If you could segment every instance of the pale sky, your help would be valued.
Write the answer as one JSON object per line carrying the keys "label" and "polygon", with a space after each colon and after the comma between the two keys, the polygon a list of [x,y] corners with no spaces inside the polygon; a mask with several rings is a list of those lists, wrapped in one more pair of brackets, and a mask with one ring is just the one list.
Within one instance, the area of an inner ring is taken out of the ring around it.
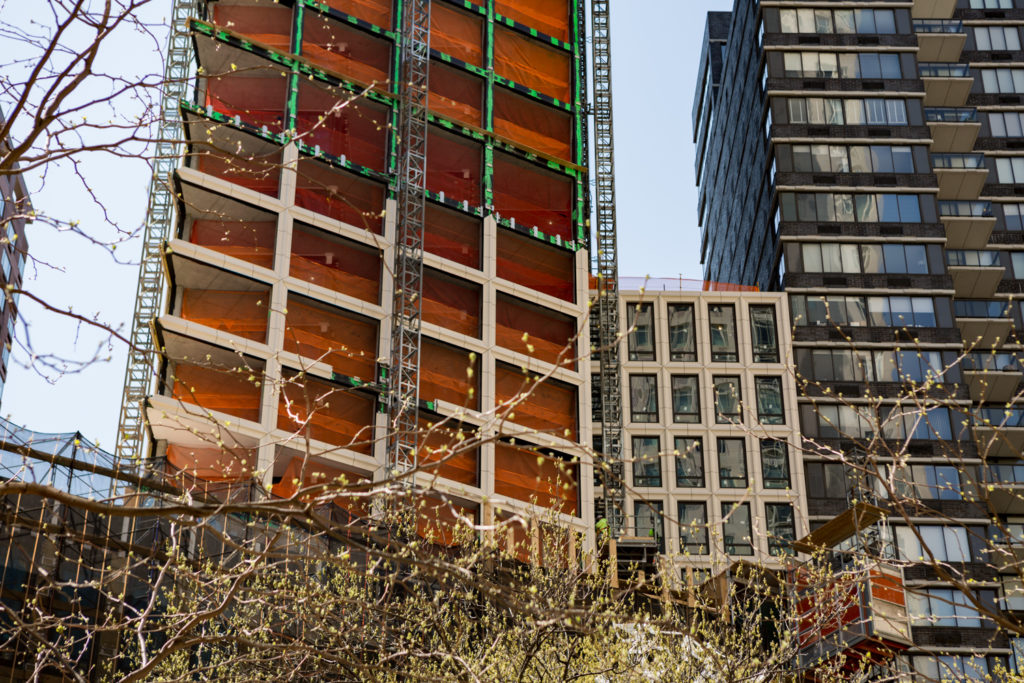
{"label": "pale sky", "polygon": [[[696,189],[694,185],[691,107],[707,10],[731,10],[732,0],[620,0],[612,3],[612,40],[620,273],[625,276],[700,278],[699,235],[696,226]],[[0,407],[1,415],[38,432],[80,432],[112,451],[118,423],[126,355],[124,344],[99,347],[100,337],[23,299],[21,307],[35,351],[79,359],[102,359],[74,372],[40,371],[29,367],[29,357],[16,342]],[[116,258],[78,238],[39,224],[28,227],[30,253],[40,262],[29,266],[25,286],[52,304],[129,329],[138,272],[138,242],[118,246]],[[129,230],[143,223],[146,205],[149,170],[142,162],[113,158],[95,159],[80,169],[104,202],[114,222]],[[35,173],[26,179],[38,210],[80,220],[88,231],[108,237],[116,234],[66,167],[49,171],[46,179]],[[135,36],[108,57],[139,69],[161,70],[160,58],[146,41]],[[0,0],[0,12],[11,25],[31,21],[31,3],[23,0]],[[19,322],[16,337],[25,338],[23,323]]]}

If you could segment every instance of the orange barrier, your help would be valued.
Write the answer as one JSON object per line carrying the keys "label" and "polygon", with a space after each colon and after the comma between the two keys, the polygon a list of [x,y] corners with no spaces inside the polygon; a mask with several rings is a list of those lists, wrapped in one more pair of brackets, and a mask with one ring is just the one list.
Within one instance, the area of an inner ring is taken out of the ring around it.
{"label": "orange barrier", "polygon": [[295,224],[291,247],[290,276],[374,303],[378,303],[381,275],[381,256],[380,252],[351,241],[331,236],[324,232]]}
{"label": "orange barrier", "polygon": [[[572,318],[526,304],[511,297],[499,294],[496,309],[496,341],[498,345],[552,363],[556,363],[561,352],[569,345],[570,349],[563,362],[569,367],[574,366],[575,344],[571,341],[576,332],[576,324]],[[524,332],[527,336],[524,341]]]}
{"label": "orange barrier", "polygon": [[569,18],[570,14],[568,0],[495,0],[494,6],[497,13],[565,42],[569,42]]}
{"label": "orange barrier", "polygon": [[257,466],[257,453],[255,449],[207,448],[191,448],[170,443],[165,451],[168,463],[178,470],[194,478],[207,482],[240,482],[250,479]]}
{"label": "orange barrier", "polygon": [[337,373],[360,378],[366,381],[373,381],[377,356],[378,322],[337,309],[312,305],[296,295],[290,295],[288,300],[283,350],[327,363]]}
{"label": "orange barrier", "polygon": [[[299,457],[293,457],[288,463],[278,483],[274,484],[271,490],[272,494],[280,498],[290,498],[300,489],[320,485],[329,485],[341,492],[351,487],[364,484],[368,481],[365,476],[344,469],[334,464],[326,464],[321,461]],[[333,503],[357,517],[368,517],[370,510],[370,504],[367,497],[342,494],[332,499]],[[321,489],[314,489],[301,498],[306,501],[321,498],[325,492]]]}
{"label": "orange barrier", "polygon": [[[429,474],[436,474],[441,477],[472,486],[478,486],[478,467],[479,449],[465,450],[454,455],[453,448],[457,442],[458,425],[430,428],[427,419],[420,418],[421,442],[419,453],[419,464],[423,471]],[[438,461],[442,464],[431,466]]]}
{"label": "orange barrier", "polygon": [[[420,397],[425,400],[439,399],[473,409],[479,409],[479,359],[470,361],[468,352],[424,337],[421,344],[420,367]],[[474,369],[471,377],[466,371],[470,368]]]}
{"label": "orange barrier", "polygon": [[482,126],[482,108],[484,81],[478,77],[470,75],[446,65],[439,61],[431,61],[428,100],[428,108],[439,115],[476,127]]}
{"label": "orange barrier", "polygon": [[458,544],[458,529],[465,526],[459,517],[468,518],[472,523],[476,518],[476,510],[451,500],[444,501],[428,496],[419,498],[416,503],[417,509],[417,534],[437,546],[454,547]]}
{"label": "orange barrier", "polygon": [[283,130],[285,101],[287,94],[287,81],[283,74],[268,77],[249,74],[236,73],[232,74],[214,74],[207,79],[206,105],[230,117],[238,116],[242,122],[258,127],[266,126],[271,133],[278,133]]}
{"label": "orange barrier", "polygon": [[266,268],[273,268],[273,263],[276,238],[276,221],[198,220],[194,220],[189,236],[189,241],[227,255],[241,259]]}
{"label": "orange barrier", "polygon": [[324,152],[339,157],[343,155],[350,161],[380,171],[386,171],[387,112],[382,106],[366,101],[356,101],[353,95],[344,91],[330,92],[322,88],[305,83],[300,83],[296,116],[296,130],[302,142],[311,147],[319,146]]}
{"label": "orange barrier", "polygon": [[503,88],[497,86],[494,90],[494,127],[495,133],[527,147],[560,159],[567,160],[571,158],[571,147],[573,132],[572,117],[567,113],[528,99]]}
{"label": "orange barrier", "polygon": [[575,301],[575,256],[570,252],[525,236],[499,228],[497,242],[497,276],[535,290],[569,302]]}
{"label": "orange barrier", "polygon": [[268,325],[269,303],[270,291],[235,291],[196,289],[185,289],[182,294],[181,318],[259,342],[265,342]]}
{"label": "orange barrier", "polygon": [[374,400],[350,389],[344,389],[306,377],[300,380],[286,381],[282,389],[278,412],[278,428],[297,433],[300,440],[304,433],[306,424],[311,438],[369,455],[372,449],[374,416]]}
{"label": "orange barrier", "polygon": [[306,12],[303,27],[302,55],[317,65],[367,85],[375,82],[381,84],[390,81],[391,47],[387,41],[346,26],[328,17],[312,12]]}
{"label": "orange barrier", "polygon": [[469,336],[480,337],[480,323],[481,295],[480,288],[465,281],[445,276],[439,272],[431,269],[424,269],[422,312],[423,320]]}
{"label": "orange barrier", "polygon": [[244,35],[252,40],[260,42],[286,53],[291,53],[291,38],[292,8],[284,7],[267,1],[264,6],[234,6],[217,3],[213,4],[212,22],[217,25]]}
{"label": "orange barrier", "polygon": [[388,0],[319,0],[328,6],[386,29],[392,28],[392,2]]}
{"label": "orange barrier", "polygon": [[494,67],[495,73],[518,84],[537,91],[564,102],[572,102],[571,85],[572,63],[569,54],[544,45],[539,41],[516,33],[510,29],[496,26],[494,33]]}
{"label": "orange barrier", "polygon": [[431,203],[427,203],[425,215],[424,238],[424,249],[428,252],[477,269],[480,269],[480,252],[482,236],[481,220]]}
{"label": "orange barrier", "polygon": [[470,204],[476,206],[481,203],[483,150],[482,146],[478,143],[439,132],[431,127],[428,137],[428,147],[426,185],[428,190],[445,193],[446,198],[459,201],[468,200]]}
{"label": "orange barrier", "polygon": [[572,516],[577,514],[577,492],[578,466],[559,459],[542,455],[531,449],[498,442],[495,447],[495,492],[501,495],[553,509]]}
{"label": "orange barrier", "polygon": [[199,156],[199,171],[222,178],[230,182],[269,196],[278,196],[281,164],[281,154],[277,152],[266,157],[260,156],[249,158],[216,150],[203,149],[195,153]]}
{"label": "orange barrier", "polygon": [[510,402],[533,387],[535,387],[529,398],[518,401],[512,411],[511,422],[541,432],[551,433],[572,440],[576,440],[578,432],[577,392],[575,388],[549,379],[536,386],[532,379],[528,384],[524,383],[528,376],[521,371],[510,366],[499,363],[496,368],[495,390],[497,402],[503,404]]}
{"label": "orange barrier", "polygon": [[447,54],[460,60],[480,67],[484,66],[483,51],[483,18],[451,7],[441,3],[433,3],[431,10],[431,48]]}
{"label": "orange barrier", "polygon": [[297,175],[296,205],[335,219],[378,234],[382,234],[385,187],[379,183],[362,178],[353,174],[338,171],[324,164],[307,159],[299,160]]}
{"label": "orange barrier", "polygon": [[[239,371],[213,368],[177,363],[173,372],[172,398],[197,405],[206,410],[222,412],[242,419],[258,422],[260,418],[261,388],[261,378],[258,373],[252,373],[241,367]],[[256,376],[250,379],[251,374]]]}
{"label": "orange barrier", "polygon": [[556,235],[567,241],[573,240],[572,207],[574,184],[569,178],[549,172],[505,154],[495,151],[493,188],[495,209],[504,219],[513,218],[524,227],[536,227],[547,235]]}

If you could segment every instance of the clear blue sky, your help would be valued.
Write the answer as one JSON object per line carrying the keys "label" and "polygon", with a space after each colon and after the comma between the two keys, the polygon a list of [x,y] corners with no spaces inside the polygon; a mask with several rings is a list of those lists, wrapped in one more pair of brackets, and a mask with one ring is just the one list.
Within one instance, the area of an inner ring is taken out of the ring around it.
{"label": "clear blue sky", "polygon": [[[707,10],[731,10],[732,0],[616,0],[612,2],[613,71],[620,268],[621,275],[700,278],[690,109]],[[28,355],[16,345],[0,409],[3,416],[37,431],[79,431],[112,450],[116,435],[125,363],[125,348],[120,344],[98,346],[102,338],[23,301],[22,308],[36,353],[44,352],[80,359],[96,356],[102,359],[77,372],[40,371],[30,368]],[[127,330],[130,326],[137,274],[138,242],[119,246],[115,258],[79,239],[38,224],[29,228],[30,249],[39,263],[29,267],[26,285],[52,304],[101,319]],[[115,224],[134,230],[144,219],[148,171],[139,161],[105,158],[95,159],[81,169],[105,203]],[[89,232],[113,238],[116,233],[67,168],[51,170],[45,179],[34,173],[28,180],[37,209],[79,219]],[[134,68],[160,70],[160,59],[145,40],[127,38],[123,49],[110,54],[113,60],[131,53]],[[11,25],[31,20],[31,1],[0,0],[0,11]],[[25,328],[19,323],[17,335],[24,336]]]}

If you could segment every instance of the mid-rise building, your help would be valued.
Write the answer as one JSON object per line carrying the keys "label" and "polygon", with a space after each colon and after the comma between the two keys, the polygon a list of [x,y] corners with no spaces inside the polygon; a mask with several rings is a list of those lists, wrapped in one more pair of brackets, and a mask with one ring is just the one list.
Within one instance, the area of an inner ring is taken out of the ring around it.
{"label": "mid-rise building", "polygon": [[[13,164],[9,172],[0,173],[0,405],[7,379],[8,365],[14,342],[14,336],[18,315],[19,295],[13,291],[22,287],[28,248],[26,226],[30,221],[31,208],[29,194],[17,164]],[[9,139],[0,141],[0,158],[7,154],[12,145]],[[5,119],[0,111],[0,129],[4,127]]]}

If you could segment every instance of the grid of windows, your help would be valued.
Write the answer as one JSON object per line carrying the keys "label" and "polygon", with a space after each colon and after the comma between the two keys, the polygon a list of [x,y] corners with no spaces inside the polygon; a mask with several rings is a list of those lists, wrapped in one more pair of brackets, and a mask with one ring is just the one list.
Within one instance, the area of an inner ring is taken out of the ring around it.
{"label": "grid of windows", "polygon": [[[780,169],[784,171],[791,169],[796,172],[809,173],[894,173],[910,174],[915,172],[915,166],[912,147],[908,145],[861,145],[795,144],[793,145],[780,145],[776,154]],[[792,155],[791,164],[788,155]]]}
{"label": "grid of windows", "polygon": [[898,79],[902,77],[899,55],[894,53],[837,53],[813,51],[809,52],[788,52],[783,54],[784,77],[833,78],[870,78]]}
{"label": "grid of windows", "polygon": [[920,197],[916,194],[857,194],[835,193],[800,193],[784,192],[779,194],[783,221],[818,222],[916,223],[921,221]]}
{"label": "grid of windows", "polygon": [[896,34],[895,11],[886,9],[831,10],[827,9],[783,9],[779,11],[781,33],[833,34]]}
{"label": "grid of windows", "polygon": [[811,97],[791,97],[786,99],[790,124],[835,125],[884,125],[899,126],[908,125],[907,105],[905,99],[891,98],[833,98]]}
{"label": "grid of windows", "polygon": [[916,244],[868,244],[828,243],[805,243],[800,245],[801,251],[803,272],[812,273],[836,273],[871,274],[880,273],[903,274],[929,274],[926,246]]}

